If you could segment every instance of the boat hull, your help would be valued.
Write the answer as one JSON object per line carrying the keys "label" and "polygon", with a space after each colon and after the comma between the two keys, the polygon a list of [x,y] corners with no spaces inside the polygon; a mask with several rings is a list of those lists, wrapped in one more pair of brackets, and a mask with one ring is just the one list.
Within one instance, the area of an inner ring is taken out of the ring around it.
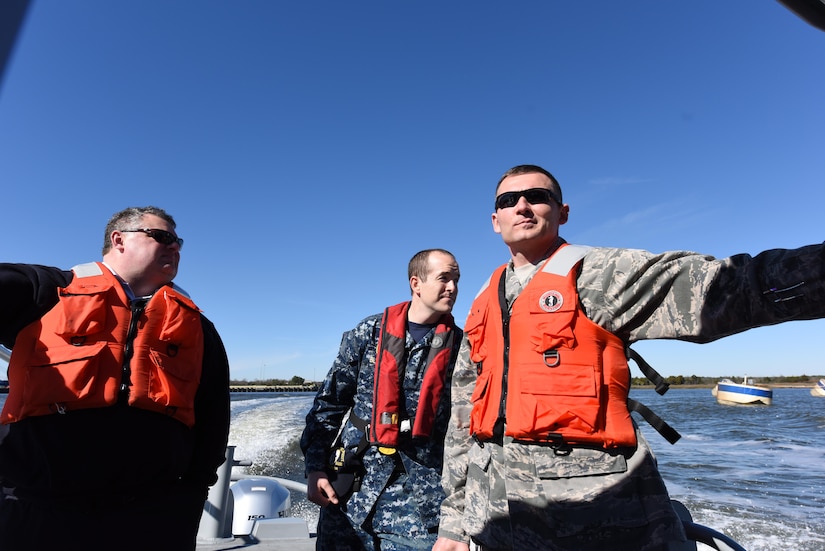
{"label": "boat hull", "polygon": [[713,388],[713,394],[719,403],[732,404],[755,405],[772,405],[772,390],[767,387],[734,383],[726,383],[720,382]]}
{"label": "boat hull", "polygon": [[810,392],[812,396],[821,397],[825,397],[825,379],[820,379],[814,387],[812,388]]}

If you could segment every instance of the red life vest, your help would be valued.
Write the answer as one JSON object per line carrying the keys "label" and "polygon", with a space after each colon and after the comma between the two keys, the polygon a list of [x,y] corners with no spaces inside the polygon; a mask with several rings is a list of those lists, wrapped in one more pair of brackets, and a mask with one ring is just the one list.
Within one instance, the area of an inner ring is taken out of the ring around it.
{"label": "red life vest", "polygon": [[[405,409],[402,404],[401,379],[406,361],[406,324],[410,302],[406,302],[386,308],[382,318],[375,363],[372,419],[370,425],[370,440],[372,444],[391,447],[397,447]],[[455,323],[451,314],[445,314],[438,322],[428,355],[414,422],[411,428],[411,437],[430,437],[434,421],[446,379],[446,372],[452,355]]]}
{"label": "red life vest", "polygon": [[203,334],[199,310],[189,298],[170,285],[160,288],[143,307],[133,314],[129,299],[119,280],[102,263],[90,263],[74,268],[74,278],[66,288],[59,289],[59,302],[40,319],[27,326],[18,334],[9,364],[9,394],[0,418],[5,425],[27,417],[114,405],[121,393],[128,393],[128,404],[174,417],[191,428],[194,424],[194,398],[200,381],[203,359]]}
{"label": "red life vest", "polygon": [[577,268],[586,248],[563,245],[538,271],[513,303],[507,330],[502,320],[502,307],[506,309],[503,282],[505,266],[499,267],[474,301],[465,328],[471,348],[471,360],[478,364],[478,377],[472,398],[470,429],[475,438],[483,441],[496,437],[496,425],[506,418],[504,434],[517,440],[574,444],[593,444],[609,448],[636,445],[635,431],[627,405],[630,382],[630,373],[622,340],[589,320],[581,307],[576,286]]}

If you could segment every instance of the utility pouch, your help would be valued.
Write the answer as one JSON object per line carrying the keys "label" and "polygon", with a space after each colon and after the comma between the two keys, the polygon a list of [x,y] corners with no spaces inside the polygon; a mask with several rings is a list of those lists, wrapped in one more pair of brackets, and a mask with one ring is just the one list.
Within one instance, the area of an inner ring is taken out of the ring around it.
{"label": "utility pouch", "polygon": [[355,492],[359,490],[364,472],[363,464],[359,456],[343,447],[334,448],[331,454],[327,471],[328,478],[339,499],[344,502]]}

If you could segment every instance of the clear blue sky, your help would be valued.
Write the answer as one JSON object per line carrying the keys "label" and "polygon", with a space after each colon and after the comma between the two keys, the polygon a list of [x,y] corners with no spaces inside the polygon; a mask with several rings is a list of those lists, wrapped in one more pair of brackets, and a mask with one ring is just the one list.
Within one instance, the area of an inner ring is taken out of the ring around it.
{"label": "clear blue sky", "polygon": [[[216,324],[228,350],[233,378],[323,378],[337,351],[342,333],[364,317],[408,298],[406,264],[417,250],[439,246],[455,252],[463,274],[455,314],[461,324],[480,285],[509,254],[489,223],[498,175],[517,163],[541,164],[560,179],[572,215],[561,233],[571,242],[652,250],[688,249],[721,257],[822,241],[825,167],[825,35],[773,0],[576,2],[552,0],[510,2],[306,1],[33,0],[0,94],[1,260],[68,267],[99,258],[105,221],[125,206],[155,204],[173,213],[185,242],[178,281]],[[663,375],[790,375],[824,373],[825,322],[815,320],[756,330],[708,345],[662,342],[637,344],[637,348]]]}

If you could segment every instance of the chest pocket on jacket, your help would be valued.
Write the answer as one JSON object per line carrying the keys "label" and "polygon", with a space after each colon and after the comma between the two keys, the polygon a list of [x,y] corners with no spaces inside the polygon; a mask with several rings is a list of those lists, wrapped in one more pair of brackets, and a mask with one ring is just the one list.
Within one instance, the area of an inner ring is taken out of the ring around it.
{"label": "chest pocket on jacket", "polygon": [[[55,327],[55,333],[70,341],[73,337],[79,339],[86,336],[101,332],[105,329],[107,318],[106,291],[91,292],[84,294],[73,293],[66,289],[61,289],[59,299],[62,306]],[[70,344],[78,344],[78,342],[70,342]]]}
{"label": "chest pocket on jacket", "polygon": [[[518,300],[527,299],[529,307],[529,318],[528,323],[530,338],[535,350],[540,353],[561,348],[573,348],[577,345],[573,330],[573,324],[576,313],[576,297],[565,297],[555,291],[542,288],[534,290],[530,289],[524,291]],[[553,308],[558,308],[552,311],[546,311]]]}
{"label": "chest pocket on jacket", "polygon": [[[484,338],[484,329],[488,314],[488,300],[482,299],[478,299],[473,305],[473,308],[467,318],[465,324],[464,333],[467,338],[470,345],[470,359],[476,363],[481,363],[488,357],[488,348]],[[484,296],[490,296],[485,294]]]}
{"label": "chest pocket on jacket", "polygon": [[[135,387],[129,402],[135,405],[143,405],[144,396],[155,403],[165,406],[181,406],[190,407],[200,378],[203,353],[203,334],[200,328],[200,314],[198,310],[172,296],[165,294],[165,314],[157,333],[158,339],[153,345],[146,343],[136,348],[135,361],[132,366],[134,376],[132,381]],[[149,356],[150,362],[141,362],[140,358]],[[152,319],[151,312],[147,309],[147,318]]]}
{"label": "chest pocket on jacket", "polygon": [[83,400],[83,407],[101,407],[107,404],[100,371],[100,354],[108,352],[107,342],[96,342],[82,347],[65,345],[48,349],[36,349],[33,353],[30,366],[26,368],[23,395],[23,407],[20,417],[42,414],[46,412],[57,412],[58,408],[55,404],[69,404],[71,408],[78,400]]}

